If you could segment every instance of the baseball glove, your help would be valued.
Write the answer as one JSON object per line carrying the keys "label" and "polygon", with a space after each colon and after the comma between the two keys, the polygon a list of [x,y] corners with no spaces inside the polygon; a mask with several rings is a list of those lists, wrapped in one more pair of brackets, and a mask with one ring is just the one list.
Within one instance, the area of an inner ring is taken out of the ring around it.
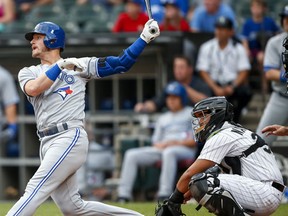
{"label": "baseball glove", "polygon": [[174,203],[168,200],[164,200],[162,204],[158,202],[158,203],[155,209],[155,216],[186,216],[183,212],[182,214],[181,205],[181,204]]}

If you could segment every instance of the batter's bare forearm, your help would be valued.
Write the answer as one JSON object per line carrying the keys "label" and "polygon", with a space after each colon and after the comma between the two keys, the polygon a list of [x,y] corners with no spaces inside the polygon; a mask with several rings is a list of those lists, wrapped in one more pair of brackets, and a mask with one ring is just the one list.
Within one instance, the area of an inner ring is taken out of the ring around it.
{"label": "batter's bare forearm", "polygon": [[33,80],[29,80],[25,85],[25,93],[30,96],[34,96],[33,97],[37,96],[45,91],[51,87],[54,82],[45,75],[47,74],[41,74],[39,77]]}

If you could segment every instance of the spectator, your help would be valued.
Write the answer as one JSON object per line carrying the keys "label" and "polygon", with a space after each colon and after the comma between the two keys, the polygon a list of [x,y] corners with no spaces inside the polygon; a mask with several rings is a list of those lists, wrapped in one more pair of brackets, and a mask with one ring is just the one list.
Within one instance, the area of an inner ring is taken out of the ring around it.
{"label": "spectator", "polygon": [[[151,11],[153,15],[153,19],[157,21],[158,23],[162,23],[164,17],[165,9],[161,1],[163,0],[150,0],[151,7]],[[143,7],[146,11],[146,8],[145,1],[142,1],[142,9]]]}
{"label": "spectator", "polygon": [[190,4],[189,0],[160,0],[162,4],[169,3],[173,3],[171,4],[175,3],[177,4],[182,16],[185,17],[187,15],[189,8],[189,4]]}
{"label": "spectator", "polygon": [[140,0],[128,0],[125,6],[125,12],[119,14],[118,18],[113,28],[113,32],[138,32],[142,31],[143,28],[148,19],[148,17],[142,10],[141,3],[143,2]]}
{"label": "spectator", "polygon": [[0,113],[0,138],[1,142],[8,143],[15,142],[15,138],[17,137],[17,103],[19,102],[19,98],[18,94],[13,77],[12,76],[7,70],[0,66],[0,108],[1,106]]}
{"label": "spectator", "polygon": [[[193,68],[190,61],[187,57],[179,55],[174,57],[173,66],[173,72],[175,80],[182,84],[186,89],[188,96],[188,105],[192,106],[199,101],[211,95],[211,92],[207,85],[197,76],[193,75]],[[158,111],[158,112],[162,110],[165,106],[165,90],[161,95],[150,100],[148,100],[143,103],[137,103],[133,109],[137,112],[145,112],[150,113]]]}
{"label": "spectator", "polygon": [[179,5],[176,0],[172,0],[174,1],[167,1],[164,3],[165,9],[165,13],[163,21],[160,26],[160,30],[165,31],[190,31],[190,29],[189,25],[182,15],[180,10]]}
{"label": "spectator", "polygon": [[137,172],[137,168],[141,166],[153,166],[158,161],[162,160],[160,179],[159,181],[158,200],[167,198],[173,190],[175,185],[174,184],[177,171],[177,161],[181,160],[194,158],[195,152],[195,142],[192,134],[191,119],[189,117],[192,108],[186,106],[187,96],[185,88],[179,82],[172,82],[167,87],[165,91],[166,95],[166,102],[169,110],[161,115],[156,123],[154,132],[152,138],[152,146],[129,149],[125,154],[120,177],[120,184],[118,190],[118,202],[126,202],[132,199],[132,191]]}
{"label": "spectator", "polygon": [[[178,5],[182,15],[183,16],[185,17],[188,11],[189,7],[189,1],[187,0],[150,0],[152,15],[153,13],[153,19],[157,21],[158,23],[162,23],[164,18],[165,10],[163,3],[176,1]],[[145,1],[142,1],[142,9],[143,7],[146,11]]]}
{"label": "spectator", "polygon": [[4,29],[6,24],[11,22],[14,21],[15,17],[16,9],[15,10],[15,5],[14,1],[10,0],[0,0],[0,33]]}
{"label": "spectator", "polygon": [[236,20],[235,15],[232,9],[228,4],[224,3],[220,0],[204,0],[204,4],[199,6],[194,10],[192,20],[190,20],[190,27],[192,31],[197,32],[208,32],[213,33],[214,31],[215,23],[220,16],[224,16],[229,18],[232,20],[234,29],[236,26]]}
{"label": "spectator", "polygon": [[215,37],[201,45],[197,62],[197,69],[200,73],[200,75],[212,90],[215,96],[226,96],[229,102],[231,102],[235,107],[235,114],[234,118],[235,122],[239,122],[242,109],[247,105],[251,98],[251,91],[247,84],[248,72],[250,69],[250,65],[247,53],[243,45],[232,39],[234,34],[233,25],[233,21],[226,17],[222,16],[216,21],[215,28]]}
{"label": "spectator", "polygon": [[[274,35],[280,31],[280,29],[277,25],[273,19],[265,15],[267,8],[265,0],[252,0],[250,5],[251,17],[247,19],[244,23],[242,31],[242,35],[244,36],[244,46],[248,47],[250,57],[252,64],[257,71],[263,71],[264,50],[267,42],[270,37]],[[263,81],[263,89],[267,89],[264,78]]]}
{"label": "spectator", "polygon": [[257,128],[256,133],[264,139],[267,144],[271,145],[276,140],[276,136],[265,136],[265,134],[262,134],[261,131],[266,126],[274,124],[283,125],[287,125],[288,120],[287,105],[288,101],[288,97],[286,93],[287,80],[285,76],[285,71],[283,66],[282,57],[282,53],[285,49],[282,45],[285,38],[286,38],[288,30],[288,4],[283,9],[280,14],[281,21],[281,25],[283,29],[282,33],[277,35],[270,38],[265,49],[264,60],[264,71],[266,79],[272,82],[272,93],[269,100],[268,104],[266,106]]}

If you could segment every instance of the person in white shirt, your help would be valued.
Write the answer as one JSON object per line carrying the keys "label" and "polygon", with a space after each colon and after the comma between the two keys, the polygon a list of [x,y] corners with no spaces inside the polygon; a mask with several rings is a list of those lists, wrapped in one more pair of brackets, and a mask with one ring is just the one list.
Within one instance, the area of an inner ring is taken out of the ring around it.
{"label": "person in white shirt", "polygon": [[217,21],[215,25],[215,37],[201,45],[197,61],[196,69],[199,71],[200,75],[212,90],[215,96],[226,96],[228,101],[234,105],[235,111],[234,121],[239,123],[242,109],[247,105],[251,98],[252,94],[250,89],[247,83],[248,79],[248,73],[251,67],[247,54],[243,45],[234,38],[233,22],[229,18],[221,16]]}

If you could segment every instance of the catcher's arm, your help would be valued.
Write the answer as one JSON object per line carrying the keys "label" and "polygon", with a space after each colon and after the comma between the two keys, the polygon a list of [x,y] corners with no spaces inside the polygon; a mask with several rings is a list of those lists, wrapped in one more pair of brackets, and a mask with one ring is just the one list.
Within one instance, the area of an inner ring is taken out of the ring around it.
{"label": "catcher's arm", "polygon": [[[178,181],[178,182],[176,186],[176,190],[183,194],[183,199],[182,203],[188,201],[190,198],[191,200],[191,196],[188,186],[192,176],[193,176],[198,173],[205,172],[208,168],[213,167],[216,163],[212,161],[203,159],[197,159],[182,175]],[[179,195],[174,198],[176,198],[175,202],[176,201],[181,200],[177,198]],[[175,190],[174,192],[171,196],[172,200],[174,200],[173,197]],[[177,191],[176,194],[177,195]]]}
{"label": "catcher's arm", "polygon": [[162,204],[157,203],[159,204],[156,206],[155,215],[158,216],[166,216],[170,215],[175,216],[182,216],[186,215],[181,211],[181,204],[185,203],[187,201],[192,198],[189,188],[189,183],[191,179],[192,176],[198,173],[204,172],[209,168],[214,166],[215,162],[207,160],[199,159],[197,159],[183,174],[180,178],[176,186],[175,190],[169,198],[169,199],[164,201]]}

